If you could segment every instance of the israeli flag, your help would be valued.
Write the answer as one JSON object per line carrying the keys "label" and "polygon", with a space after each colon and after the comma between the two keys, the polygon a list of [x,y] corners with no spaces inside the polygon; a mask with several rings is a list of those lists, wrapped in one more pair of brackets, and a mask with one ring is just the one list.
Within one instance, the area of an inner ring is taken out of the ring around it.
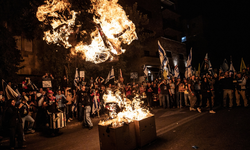
{"label": "israeli flag", "polygon": [[227,60],[225,58],[222,65],[222,67],[221,67],[224,72],[228,71],[229,67],[228,66]]}
{"label": "israeli flag", "polygon": [[78,68],[76,68],[75,78],[74,80],[74,84],[77,88],[79,80]]}
{"label": "israeli flag", "polygon": [[144,65],[143,69],[145,76],[148,76],[148,70],[146,66]]}
{"label": "israeli flag", "polygon": [[205,64],[204,65],[204,70],[210,69],[209,68],[209,64],[208,53],[206,53],[204,60]]}
{"label": "israeli flag", "polygon": [[110,79],[110,72],[109,72],[105,82],[105,85]]}
{"label": "israeli flag", "polygon": [[231,59],[230,63],[229,76],[233,75],[236,70],[235,69],[233,65],[232,61]]}
{"label": "israeli flag", "polygon": [[158,46],[159,56],[161,64],[161,68],[162,70],[167,66],[168,62],[168,58],[167,58],[165,50],[164,50],[159,41],[158,42]]}
{"label": "israeli flag", "polygon": [[112,67],[110,74],[110,79],[111,79],[115,78],[113,66]]}
{"label": "israeli flag", "polygon": [[209,60],[208,64],[209,68],[208,69],[208,73],[211,75],[213,75],[213,71],[212,66],[210,60]]}
{"label": "israeli flag", "polygon": [[174,71],[174,77],[179,78],[180,77],[179,72],[178,64],[177,66],[176,64]]}
{"label": "israeli flag", "polygon": [[32,89],[36,91],[40,91],[39,90],[35,84],[30,80],[30,84]]}
{"label": "israeli flag", "polygon": [[2,78],[2,83],[3,91],[4,91],[6,95],[8,100],[12,99],[16,99],[18,96],[18,94],[5,82]]}
{"label": "israeli flag", "polygon": [[112,68],[108,75],[106,79],[105,84],[108,82],[110,82],[108,81],[115,78],[113,66],[112,67]]}

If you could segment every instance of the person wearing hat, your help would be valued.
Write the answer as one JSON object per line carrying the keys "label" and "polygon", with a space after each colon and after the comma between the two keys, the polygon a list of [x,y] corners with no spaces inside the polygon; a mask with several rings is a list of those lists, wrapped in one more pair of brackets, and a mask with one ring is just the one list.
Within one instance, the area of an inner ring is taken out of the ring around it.
{"label": "person wearing hat", "polygon": [[57,102],[55,97],[53,96],[54,92],[52,90],[48,90],[47,95],[45,98],[44,103],[46,105],[46,109],[50,112],[53,113],[58,112],[57,108],[58,104],[58,102]]}
{"label": "person wearing hat", "polygon": [[[54,136],[58,134],[59,130],[60,129],[53,125],[55,124],[51,122],[54,122],[53,118],[53,114],[54,115],[59,112],[57,108],[58,104],[58,102],[57,102],[55,97],[53,96],[54,92],[52,90],[48,90],[47,92],[47,96],[45,98],[43,105],[46,108],[47,112],[47,122],[46,126],[49,126],[50,128],[50,132],[51,136]],[[57,118],[56,115],[55,118]]]}

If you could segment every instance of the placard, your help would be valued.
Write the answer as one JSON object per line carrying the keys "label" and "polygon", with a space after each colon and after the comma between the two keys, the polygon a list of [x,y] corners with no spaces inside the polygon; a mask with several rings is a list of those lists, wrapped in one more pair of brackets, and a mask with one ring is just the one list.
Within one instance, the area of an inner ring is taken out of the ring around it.
{"label": "placard", "polygon": [[80,77],[85,77],[85,71],[80,71]]}
{"label": "placard", "polygon": [[138,77],[138,73],[136,72],[131,72],[130,74],[130,78],[133,79],[137,79]]}
{"label": "placard", "polygon": [[43,88],[52,88],[52,84],[51,81],[42,81],[42,84]]}

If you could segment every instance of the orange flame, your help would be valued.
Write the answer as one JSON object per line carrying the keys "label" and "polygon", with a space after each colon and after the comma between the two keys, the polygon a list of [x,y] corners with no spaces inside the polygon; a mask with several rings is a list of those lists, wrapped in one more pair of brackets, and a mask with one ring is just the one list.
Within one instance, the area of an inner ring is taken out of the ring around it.
{"label": "orange flame", "polygon": [[[39,7],[36,15],[39,21],[43,22],[45,25],[49,25],[53,28],[50,30],[44,31],[44,40],[49,44],[53,43],[54,44],[62,45],[66,48],[71,48],[72,54],[79,52],[85,53],[84,54],[86,61],[90,61],[96,63],[101,63],[113,58],[113,55],[119,55],[125,51],[121,46],[122,43],[129,45],[133,40],[137,39],[137,35],[135,31],[135,26],[132,21],[129,20],[125,12],[119,4],[117,4],[118,0],[91,0],[92,8],[87,11],[94,14],[93,21],[96,25],[96,30],[91,33],[92,40],[91,44],[84,43],[83,41],[78,41],[77,46],[72,46],[69,42],[69,37],[74,31],[76,15],[78,13],[73,10],[70,10],[71,4],[65,0],[45,0],[45,4]],[[84,35],[87,32],[84,30],[79,32],[79,33]],[[49,18],[54,18],[50,21]],[[63,14],[70,14],[67,16]]]}
{"label": "orange flame", "polygon": [[101,121],[100,120],[99,125],[103,125],[106,126],[111,124],[114,127],[121,126],[125,122],[129,123],[135,120],[141,120],[148,117],[152,116],[153,114],[150,113],[149,110],[146,109],[141,106],[143,103],[139,97],[138,95],[133,98],[131,102],[128,98],[123,98],[122,99],[121,94],[118,90],[115,94],[112,94],[112,92],[108,92],[110,93],[104,95],[103,97],[104,101],[104,105],[108,103],[115,103],[121,108],[123,108],[123,111],[118,113],[119,114],[112,114],[111,118],[115,118],[114,119],[106,121]]}

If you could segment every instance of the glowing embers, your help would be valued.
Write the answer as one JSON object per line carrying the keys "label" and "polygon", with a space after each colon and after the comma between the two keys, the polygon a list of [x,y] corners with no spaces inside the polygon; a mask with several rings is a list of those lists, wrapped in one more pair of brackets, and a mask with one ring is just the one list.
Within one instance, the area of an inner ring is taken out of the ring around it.
{"label": "glowing embers", "polygon": [[126,44],[130,44],[133,40],[137,39],[137,35],[135,31],[135,26],[132,21],[129,20],[125,12],[119,4],[117,4],[117,0],[91,0],[92,8],[89,9],[88,12],[94,14],[93,20],[96,30],[90,33],[91,39],[90,45],[83,41],[76,41],[78,40],[71,35],[79,34],[83,37],[85,37],[87,33],[85,29],[80,31],[78,27],[82,26],[80,21],[77,25],[75,21],[77,17],[77,14],[82,13],[71,10],[71,4],[65,0],[46,0],[44,5],[38,7],[37,16],[38,20],[51,27],[52,28],[44,32],[44,40],[49,44],[53,44],[62,45],[66,48],[71,48],[72,55],[80,52],[84,54],[82,55],[86,61],[90,61],[96,63],[100,63],[104,62],[108,60],[112,60],[114,55],[119,55],[125,52],[125,51],[121,46],[122,43]]}
{"label": "glowing embers", "polygon": [[[123,95],[122,96],[118,89],[115,93],[116,94],[112,94],[112,92],[109,92],[109,94],[103,96],[104,102],[105,107],[110,111],[109,114],[109,119],[105,121],[100,121],[99,124],[105,126],[110,125],[113,127],[117,127],[121,126],[125,123],[129,123],[134,121],[137,120],[141,120],[148,117],[153,116],[148,110],[142,107],[143,103],[144,102],[140,100],[139,96],[135,96],[132,100],[126,99],[128,98],[123,98]],[[119,108],[119,111],[117,111],[117,108]]]}

